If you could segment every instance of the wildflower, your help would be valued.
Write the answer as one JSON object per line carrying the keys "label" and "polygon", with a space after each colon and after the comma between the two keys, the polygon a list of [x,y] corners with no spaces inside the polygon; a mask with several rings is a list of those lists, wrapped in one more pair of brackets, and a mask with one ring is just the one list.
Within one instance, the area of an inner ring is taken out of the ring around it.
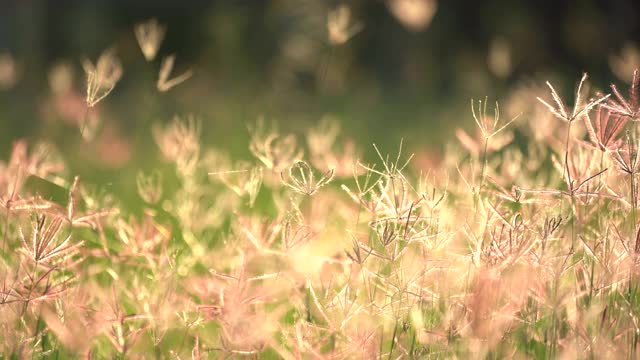
{"label": "wildflower", "polygon": [[351,24],[351,9],[345,5],[341,5],[327,13],[327,25],[329,42],[334,45],[340,45],[346,43],[349,39],[362,30],[363,25],[360,23]]}
{"label": "wildflower", "polygon": [[193,73],[190,69],[180,75],[170,79],[169,77],[171,74],[174,65],[175,59],[175,55],[170,55],[163,58],[160,71],[159,76],[157,83],[157,89],[162,92],[166,92],[175,86],[185,81],[191,77]]}
{"label": "wildflower", "polygon": [[157,19],[151,19],[147,21],[137,24],[134,28],[134,33],[138,43],[144,56],[147,61],[150,61],[154,59],[164,38],[166,31],[166,26],[160,25]]}
{"label": "wildflower", "polygon": [[310,196],[314,194],[323,186],[329,183],[333,179],[334,171],[330,170],[323,174],[316,180],[314,179],[315,175],[313,170],[306,162],[299,160],[294,163],[289,169],[287,177],[284,172],[281,173],[281,177],[283,184],[302,194]]}

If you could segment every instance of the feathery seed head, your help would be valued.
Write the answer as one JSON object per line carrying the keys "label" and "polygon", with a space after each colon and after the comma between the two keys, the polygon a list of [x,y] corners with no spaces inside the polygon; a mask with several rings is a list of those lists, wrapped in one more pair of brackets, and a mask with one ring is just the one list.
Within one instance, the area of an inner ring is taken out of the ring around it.
{"label": "feathery seed head", "polygon": [[172,54],[163,58],[160,71],[159,76],[157,83],[157,89],[161,92],[165,92],[169,90],[175,86],[189,79],[193,74],[192,70],[188,70],[181,74],[173,78],[170,78],[173,68],[175,60],[175,55]]}
{"label": "feathery seed head", "polygon": [[346,5],[343,4],[328,12],[327,19],[327,25],[329,42],[334,45],[340,45],[346,43],[349,39],[362,30],[364,24],[360,23],[351,24],[351,9]]}
{"label": "feathery seed head", "polygon": [[295,191],[304,195],[310,196],[314,194],[323,186],[329,183],[333,179],[334,171],[330,170],[321,175],[315,174],[314,170],[305,162],[301,160],[298,160],[290,167],[287,176],[284,171],[281,174],[282,183]]}
{"label": "feathery seed head", "polygon": [[122,76],[122,66],[120,61],[115,54],[115,49],[112,48],[107,50],[100,55],[96,64],[92,64],[87,58],[83,62],[83,67],[87,77],[86,102],[89,108],[93,107],[110,93]]}
{"label": "feathery seed head", "polygon": [[141,50],[146,60],[150,61],[154,60],[166,33],[166,26],[159,24],[158,19],[151,19],[134,26],[134,33]]}
{"label": "feathery seed head", "polygon": [[570,112],[550,82],[547,81],[546,85],[550,88],[552,97],[557,107],[551,105],[540,97],[537,98],[553,115],[562,120],[568,122],[572,122],[587,114],[592,109],[599,104],[604,102],[608,99],[610,95],[602,96],[597,99],[588,101],[587,103],[583,105],[583,98],[582,89],[586,80],[588,77],[587,73],[584,73],[578,85],[575,96],[575,102],[573,108]]}

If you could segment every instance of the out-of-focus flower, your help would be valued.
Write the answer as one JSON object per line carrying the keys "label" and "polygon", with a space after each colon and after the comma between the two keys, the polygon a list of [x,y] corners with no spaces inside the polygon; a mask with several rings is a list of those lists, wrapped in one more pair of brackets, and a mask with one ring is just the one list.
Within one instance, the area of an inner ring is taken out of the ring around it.
{"label": "out-of-focus flower", "polygon": [[364,25],[361,22],[351,23],[351,10],[348,6],[343,4],[332,10],[328,13],[327,20],[328,38],[330,43],[334,45],[338,45],[346,43],[348,40],[363,29]]}
{"label": "out-of-focus flower", "polygon": [[387,0],[387,5],[392,14],[397,18],[399,22],[409,30],[415,32],[421,31],[427,28],[436,12],[437,8],[437,0]]}
{"label": "out-of-focus flower", "polygon": [[160,25],[156,18],[148,20],[148,21],[135,25],[134,30],[135,36],[142,52],[147,61],[152,61],[155,57],[165,36],[166,30],[166,26]]}

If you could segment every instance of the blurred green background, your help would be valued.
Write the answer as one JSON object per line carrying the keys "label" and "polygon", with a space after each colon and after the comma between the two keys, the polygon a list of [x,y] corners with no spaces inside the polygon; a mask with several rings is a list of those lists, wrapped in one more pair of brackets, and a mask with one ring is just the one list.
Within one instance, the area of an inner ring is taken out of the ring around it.
{"label": "blurred green background", "polygon": [[[566,1],[536,0],[524,1],[492,0],[479,2],[418,0],[418,7],[395,8],[394,1],[352,1],[348,2],[297,0],[251,1],[164,1],[104,0],[0,1],[0,158],[8,158],[13,140],[20,138],[53,142],[71,166],[69,173],[83,175],[102,183],[116,183],[140,170],[157,166],[160,156],[151,133],[152,124],[170,121],[174,115],[192,114],[202,122],[202,142],[240,157],[249,157],[247,126],[263,115],[267,123],[277,123],[280,131],[301,134],[328,113],[340,120],[345,134],[369,154],[372,141],[390,150],[403,138],[412,151],[442,152],[444,142],[454,140],[455,126],[473,127],[468,99],[486,97],[502,101],[517,88],[533,84],[539,87],[552,78],[569,94],[582,72],[589,72],[593,84],[603,89],[611,82],[622,82],[629,69],[639,63],[640,21],[640,1]],[[82,142],[76,125],[64,119],[64,111],[52,110],[51,70],[62,64],[73,70],[72,89],[82,98],[86,84],[81,62],[85,57],[94,61],[102,51],[113,46],[123,63],[124,75],[111,94],[97,106],[104,121],[101,135],[93,144]],[[150,63],[144,59],[132,31],[134,24],[155,17],[168,28],[157,59]],[[327,13],[342,3],[351,8],[351,21],[363,28],[344,44],[330,44],[327,34]],[[160,94],[155,87],[161,56],[176,53],[176,72],[193,69],[193,77],[168,92]]]}

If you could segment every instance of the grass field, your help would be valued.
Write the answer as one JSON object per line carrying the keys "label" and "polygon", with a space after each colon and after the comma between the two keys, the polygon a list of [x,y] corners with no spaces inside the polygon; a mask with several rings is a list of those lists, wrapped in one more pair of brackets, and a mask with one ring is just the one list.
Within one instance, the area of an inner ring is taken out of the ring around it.
{"label": "grass field", "polygon": [[[128,74],[115,49],[108,49],[95,61],[83,61],[83,93],[73,87],[69,68],[61,65],[50,72],[51,97],[44,110],[43,135],[38,139],[14,139],[10,151],[0,162],[0,357],[10,359],[35,358],[169,358],[352,359],[496,358],[637,358],[640,339],[640,229],[638,215],[640,156],[640,71],[627,74],[630,86],[613,84],[604,92],[591,90],[586,73],[576,81],[576,92],[567,97],[551,83],[519,87],[500,103],[485,98],[471,100],[466,120],[474,131],[457,130],[440,155],[426,151],[412,154],[401,138],[385,140],[397,146],[360,145],[335,116],[326,115],[301,131],[289,131],[265,118],[252,120],[243,135],[229,132],[234,148],[212,147],[201,140],[203,131],[225,133],[226,129],[184,113],[167,122],[141,121],[135,125],[136,141],[126,143],[109,124],[108,103]],[[160,108],[172,89],[198,75],[188,69],[174,70],[175,57],[156,55],[166,29],[154,20],[136,26],[133,32],[145,60],[160,64],[154,94],[143,106]],[[348,8],[342,7],[329,15],[328,40],[334,46],[342,45],[363,28],[349,19]],[[112,169],[106,172],[96,160]]]}

